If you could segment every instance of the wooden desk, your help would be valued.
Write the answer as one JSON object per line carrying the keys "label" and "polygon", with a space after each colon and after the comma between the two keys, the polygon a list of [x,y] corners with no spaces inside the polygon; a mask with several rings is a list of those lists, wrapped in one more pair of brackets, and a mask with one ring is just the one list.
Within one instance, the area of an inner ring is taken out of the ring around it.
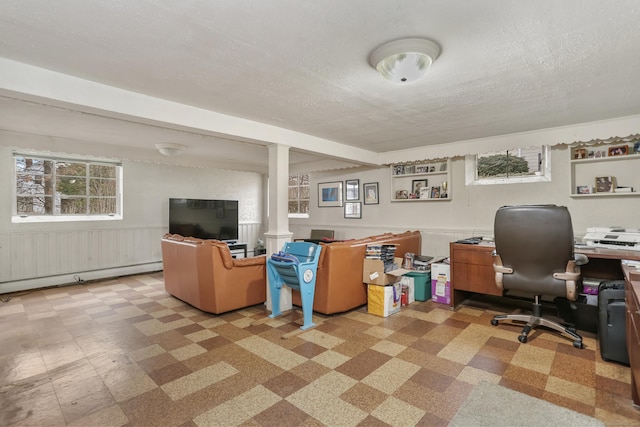
{"label": "wooden desk", "polygon": [[623,268],[625,275],[625,295],[626,317],[626,339],[631,370],[631,388],[633,401],[637,409],[640,405],[640,310],[640,274],[637,269],[624,266]]}
{"label": "wooden desk", "polygon": [[493,268],[493,264],[492,253],[495,248],[494,245],[483,242],[476,245],[466,244],[462,244],[454,242],[450,243],[451,307],[455,308],[472,293],[501,296],[503,292],[497,288],[495,280],[495,274]]}
{"label": "wooden desk", "polygon": [[[492,252],[495,248],[494,243],[482,242],[476,245],[451,242],[450,247],[451,281],[451,307],[455,308],[472,293],[501,296],[502,292],[496,287],[493,266]],[[621,263],[621,259],[640,260],[640,251],[604,249],[587,247],[575,248],[575,253],[581,253],[589,257],[589,262],[581,267],[582,277],[595,278],[605,280],[625,279]]]}

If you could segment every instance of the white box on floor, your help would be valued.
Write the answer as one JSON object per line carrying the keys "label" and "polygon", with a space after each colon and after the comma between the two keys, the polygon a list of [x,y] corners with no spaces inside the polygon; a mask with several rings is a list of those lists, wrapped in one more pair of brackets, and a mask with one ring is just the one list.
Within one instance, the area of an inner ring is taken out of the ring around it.
{"label": "white box on floor", "polygon": [[432,301],[437,303],[450,304],[451,302],[450,264],[439,263],[437,264],[432,264],[431,268],[432,290]]}
{"label": "white box on floor", "polygon": [[384,317],[394,314],[400,311],[401,305],[401,286],[399,282],[385,286],[373,285],[368,285],[368,313]]}

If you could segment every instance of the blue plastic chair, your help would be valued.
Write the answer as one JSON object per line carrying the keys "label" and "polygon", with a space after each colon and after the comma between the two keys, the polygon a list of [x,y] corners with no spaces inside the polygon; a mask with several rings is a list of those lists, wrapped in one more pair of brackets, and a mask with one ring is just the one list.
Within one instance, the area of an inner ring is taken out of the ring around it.
{"label": "blue plastic chair", "polygon": [[282,252],[273,255],[267,262],[267,268],[272,304],[272,314],[268,316],[272,319],[281,315],[280,306],[280,292],[283,285],[299,291],[301,295],[304,322],[300,329],[306,330],[315,326],[312,316],[318,260],[321,250],[321,246],[308,242],[286,242]]}

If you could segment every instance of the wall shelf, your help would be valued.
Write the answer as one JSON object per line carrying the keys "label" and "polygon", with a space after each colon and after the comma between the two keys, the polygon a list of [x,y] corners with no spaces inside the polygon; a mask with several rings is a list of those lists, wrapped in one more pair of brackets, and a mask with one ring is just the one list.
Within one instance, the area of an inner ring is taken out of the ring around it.
{"label": "wall shelf", "polygon": [[[570,151],[571,181],[570,197],[575,198],[621,197],[635,197],[640,196],[640,174],[637,173],[637,169],[640,165],[640,155],[637,151],[640,147],[640,142],[619,143],[572,147]],[[612,181],[612,191],[602,192],[597,191],[598,185],[596,181],[597,177],[604,177]],[[622,151],[629,154],[609,155],[618,148],[622,148]],[[621,187],[633,188],[633,192],[615,191]]]}
{"label": "wall shelf", "polygon": [[[395,164],[390,166],[391,184],[391,193],[390,197],[392,202],[415,202],[444,201],[451,200],[451,177],[450,173],[451,163],[449,159],[448,160]],[[419,193],[416,189],[420,189]],[[446,193],[446,197],[442,196]]]}

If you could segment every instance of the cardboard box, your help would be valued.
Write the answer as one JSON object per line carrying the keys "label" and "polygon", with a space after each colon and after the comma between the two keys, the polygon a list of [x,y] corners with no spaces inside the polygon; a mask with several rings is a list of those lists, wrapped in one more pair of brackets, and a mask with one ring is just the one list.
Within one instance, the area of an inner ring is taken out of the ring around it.
{"label": "cardboard box", "polygon": [[401,305],[401,287],[400,283],[395,283],[387,286],[368,285],[368,313],[384,317],[394,314],[400,311]]}
{"label": "cardboard box", "polygon": [[431,269],[431,285],[432,301],[437,303],[450,304],[451,302],[451,293],[450,270],[450,265],[439,263],[437,264],[432,264]]}
{"label": "cardboard box", "polygon": [[[408,270],[399,268],[392,271],[384,272],[384,263],[382,260],[368,259],[364,259],[363,268],[363,283],[372,284],[374,285],[385,286],[399,281],[402,275],[410,271]],[[400,258],[395,258],[396,265],[401,265],[402,259]]]}

